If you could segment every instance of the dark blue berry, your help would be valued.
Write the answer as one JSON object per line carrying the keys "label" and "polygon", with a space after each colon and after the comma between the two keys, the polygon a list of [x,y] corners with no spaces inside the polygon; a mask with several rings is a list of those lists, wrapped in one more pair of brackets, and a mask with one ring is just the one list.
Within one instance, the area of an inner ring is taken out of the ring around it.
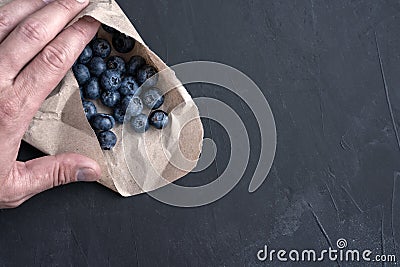
{"label": "dark blue berry", "polygon": [[114,107],[120,102],[120,95],[118,91],[104,91],[101,96],[101,101],[105,106],[113,108]]}
{"label": "dark blue berry", "polygon": [[89,79],[89,80],[85,85],[83,88],[83,96],[87,99],[95,100],[100,98],[100,92],[101,92],[98,79],[97,77],[93,77]]}
{"label": "dark blue berry", "polygon": [[123,77],[119,91],[123,96],[130,95],[138,95],[139,93],[139,86],[135,80],[132,76],[128,76],[124,78]]}
{"label": "dark blue berry", "polygon": [[158,111],[153,111],[150,115],[149,119],[151,125],[158,129],[162,129],[166,127],[168,123],[169,119],[167,113],[163,112],[165,111],[156,110]]}
{"label": "dark blue berry", "polygon": [[101,79],[101,84],[104,90],[110,91],[114,91],[118,90],[121,85],[121,81],[122,81],[120,72],[115,70],[107,70],[102,74]]}
{"label": "dark blue berry", "polygon": [[104,58],[108,57],[110,55],[111,51],[111,47],[110,43],[106,40],[101,38],[96,38],[92,43],[92,48],[94,56],[98,56]]}
{"label": "dark blue berry", "polygon": [[122,124],[123,124],[125,117],[125,110],[120,106],[118,106],[114,108],[113,112],[113,116],[116,122]]}
{"label": "dark blue berry", "polygon": [[85,65],[81,64],[76,64],[73,68],[73,72],[77,81],[79,85],[83,85],[91,78],[89,70]]}
{"label": "dark blue berry", "polygon": [[88,44],[88,46],[86,46],[80,55],[78,59],[78,62],[82,64],[86,64],[92,59],[93,53],[91,48]]}
{"label": "dark blue berry", "polygon": [[157,109],[162,106],[162,105],[164,102],[164,97],[159,89],[153,87],[145,91],[141,96],[142,100],[144,105],[150,109]]}
{"label": "dark blue berry", "polygon": [[125,109],[126,114],[130,116],[136,116],[142,113],[143,109],[143,104],[140,98],[136,96],[131,95],[127,95],[122,101],[121,103],[121,107],[124,111]]}
{"label": "dark blue berry", "polygon": [[111,130],[115,125],[115,120],[111,115],[99,113],[92,117],[91,122],[92,127],[96,130],[105,131]]}
{"label": "dark blue berry", "polygon": [[109,131],[105,131],[97,134],[97,136],[100,146],[103,150],[110,150],[116,145],[117,141],[117,137],[113,132]]}
{"label": "dark blue berry", "polygon": [[158,80],[157,70],[153,67],[148,65],[146,65],[144,66],[138,70],[137,75],[137,80],[139,84],[139,85],[143,85],[146,82],[145,86],[146,85],[148,87],[153,87],[157,84]]}
{"label": "dark blue berry", "polygon": [[114,33],[118,31],[112,27],[108,26],[109,25],[102,24],[102,28],[107,32],[110,33]]}
{"label": "dark blue berry", "polygon": [[106,64],[103,58],[99,57],[93,57],[89,63],[88,65],[90,73],[94,76],[99,77],[100,77],[103,72],[107,69]]}
{"label": "dark blue berry", "polygon": [[135,41],[136,42],[133,38],[126,35],[118,32],[113,34],[112,42],[115,50],[120,53],[128,53],[132,51],[135,45]]}
{"label": "dark blue berry", "polygon": [[118,56],[111,56],[107,61],[107,68],[110,69],[114,69],[119,71],[123,74],[125,73],[126,69],[126,65],[124,59]]}
{"label": "dark blue berry", "polygon": [[134,130],[139,133],[143,133],[147,131],[149,128],[149,120],[147,116],[143,114],[139,114],[139,115],[133,118],[131,122],[131,125]]}
{"label": "dark blue berry", "polygon": [[126,70],[127,74],[134,76],[136,76],[139,69],[146,65],[146,62],[144,58],[140,56],[133,56],[129,61],[127,64]]}
{"label": "dark blue berry", "polygon": [[92,117],[96,114],[97,114],[97,110],[95,104],[90,101],[83,100],[82,102],[84,111],[87,119],[90,121]]}

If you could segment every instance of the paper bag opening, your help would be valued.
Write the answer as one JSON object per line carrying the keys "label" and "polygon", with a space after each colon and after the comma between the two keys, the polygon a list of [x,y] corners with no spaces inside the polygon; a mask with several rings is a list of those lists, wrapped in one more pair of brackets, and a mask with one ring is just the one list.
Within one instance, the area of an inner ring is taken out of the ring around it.
{"label": "paper bag opening", "polygon": [[[141,135],[134,132],[130,129],[128,124],[117,125],[112,131],[119,137],[116,146],[110,151],[101,150],[95,134],[85,116],[82,106],[78,83],[70,70],[63,80],[46,100],[32,121],[24,136],[24,140],[44,152],[52,155],[67,152],[78,153],[89,157],[97,161],[102,169],[102,175],[100,183],[124,196],[130,196],[157,189],[185,175],[195,167],[200,154],[203,135],[203,130],[198,110],[193,100],[174,74],[159,57],[148,48],[121,9],[114,1],[98,1],[91,1],[89,6],[75,18],[73,22],[86,15],[91,17],[135,39],[136,43],[133,51],[127,54],[121,54],[113,51],[111,55],[117,55],[122,57],[127,61],[131,56],[138,55],[142,56],[148,64],[154,66],[159,72],[159,80],[157,87],[165,93],[165,101],[161,109],[169,113],[170,122],[167,128],[161,131],[153,129]],[[111,36],[100,27],[98,36],[110,40]],[[110,113],[109,109],[97,102],[98,112]]]}

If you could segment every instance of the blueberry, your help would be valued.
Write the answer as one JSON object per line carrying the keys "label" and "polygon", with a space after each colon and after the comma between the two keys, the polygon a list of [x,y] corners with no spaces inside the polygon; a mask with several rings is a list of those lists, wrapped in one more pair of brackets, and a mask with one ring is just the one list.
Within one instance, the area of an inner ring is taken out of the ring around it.
{"label": "blueberry", "polygon": [[122,101],[121,104],[121,108],[125,111],[127,115],[132,116],[136,116],[142,113],[143,109],[143,105],[142,101],[139,97],[131,95],[127,95]]}
{"label": "blueberry", "polygon": [[102,28],[107,32],[110,33],[114,33],[118,31],[112,27],[108,26],[109,25],[102,24]]}
{"label": "blueberry", "polygon": [[95,77],[91,77],[88,82],[84,85],[83,90],[83,94],[84,98],[92,100],[96,100],[96,99],[100,98],[100,88],[98,80],[99,79]]}
{"label": "blueberry", "polygon": [[77,81],[79,85],[84,85],[90,78],[90,74],[89,70],[85,65],[81,64],[76,64],[73,68],[73,72]]}
{"label": "blueberry", "polygon": [[126,68],[127,74],[134,76],[136,76],[138,70],[144,66],[145,64],[146,66],[146,62],[144,58],[140,56],[133,56],[129,61]]}
{"label": "blueberry", "polygon": [[116,32],[118,33],[114,33],[113,36],[112,40],[113,46],[117,52],[122,53],[128,53],[132,51],[135,45],[135,41],[136,42],[133,38],[126,35],[122,33]]}
{"label": "blueberry", "polygon": [[105,131],[97,134],[97,137],[100,144],[100,147],[104,150],[110,150],[116,145],[117,141],[117,137],[113,132],[109,131]]}
{"label": "blueberry", "polygon": [[121,81],[122,81],[120,72],[115,70],[107,70],[102,74],[101,79],[101,84],[104,90],[110,91],[114,91],[118,90],[121,85]]}
{"label": "blueberry", "polygon": [[120,99],[120,95],[118,91],[104,91],[101,96],[101,101],[105,106],[113,108],[114,107],[119,103]]}
{"label": "blueberry", "polygon": [[126,65],[124,59],[118,56],[113,56],[109,58],[107,62],[107,68],[110,69],[114,69],[119,71],[123,74],[125,73],[126,69]]}
{"label": "blueberry", "polygon": [[97,38],[92,42],[92,46],[93,54],[100,57],[105,58],[109,56],[111,52],[111,47],[110,43],[106,40],[101,38]]}
{"label": "blueberry", "polygon": [[91,61],[90,61],[88,65],[90,73],[94,76],[99,77],[100,77],[103,72],[107,69],[106,64],[103,58],[99,57],[93,57]]}
{"label": "blueberry", "polygon": [[115,119],[111,116],[107,114],[98,113],[91,118],[91,123],[92,127],[96,130],[105,131],[111,130],[115,125]]}
{"label": "blueberry", "polygon": [[149,128],[149,120],[147,116],[143,114],[140,114],[132,119],[131,124],[132,128],[137,132],[139,133],[143,133],[147,131]]}
{"label": "blueberry", "polygon": [[122,95],[126,96],[127,95],[138,95],[139,93],[139,86],[135,80],[132,76],[128,76],[124,78],[123,77],[119,91],[121,94]]}
{"label": "blueberry", "polygon": [[119,124],[123,124],[125,117],[125,110],[120,106],[118,106],[114,108],[113,112],[113,116],[116,122],[121,123]]}
{"label": "blueberry", "polygon": [[97,114],[97,110],[95,105],[90,101],[83,100],[82,102],[84,111],[87,119],[90,121],[92,117],[96,114]]}
{"label": "blueberry", "polygon": [[82,64],[87,64],[91,59],[93,55],[93,53],[91,48],[88,44],[88,46],[86,46],[80,55],[78,59],[78,62]]}
{"label": "blueberry", "polygon": [[149,119],[151,125],[158,129],[162,129],[166,127],[168,123],[169,119],[167,113],[163,112],[165,111],[158,110],[157,111],[153,111],[150,115]]}
{"label": "blueberry", "polygon": [[157,71],[154,67],[147,65],[144,66],[138,70],[137,75],[137,80],[140,86],[146,82],[146,86],[148,87],[152,87],[156,85],[158,81],[158,78]]}
{"label": "blueberry", "polygon": [[159,89],[153,87],[145,91],[141,96],[143,103],[146,106],[150,109],[158,109],[164,102],[164,97]]}

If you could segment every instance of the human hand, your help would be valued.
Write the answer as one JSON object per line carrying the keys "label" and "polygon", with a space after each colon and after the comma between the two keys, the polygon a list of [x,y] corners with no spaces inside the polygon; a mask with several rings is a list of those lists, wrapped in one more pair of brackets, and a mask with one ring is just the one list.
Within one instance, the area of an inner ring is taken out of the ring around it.
{"label": "human hand", "polygon": [[33,117],[47,96],[63,78],[81,52],[94,36],[101,24],[90,17],[85,17],[67,28],[64,27],[81,11],[88,5],[89,0],[15,0],[0,8],[0,152],[0,208],[11,208],[16,207],[34,195],[55,186],[77,181],[96,181],[100,175],[100,166],[94,161],[78,154],[64,154],[36,159],[24,163],[16,161],[21,140]]}

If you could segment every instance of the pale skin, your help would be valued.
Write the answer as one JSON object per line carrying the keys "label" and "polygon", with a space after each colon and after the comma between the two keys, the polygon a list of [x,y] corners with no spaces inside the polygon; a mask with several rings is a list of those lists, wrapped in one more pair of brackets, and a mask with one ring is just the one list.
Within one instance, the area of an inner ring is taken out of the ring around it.
{"label": "pale skin", "polygon": [[57,0],[53,1],[35,0],[14,0],[0,8],[0,147],[0,209],[17,207],[33,196],[48,189],[71,182],[82,181],[95,181],[99,179],[101,172],[99,165],[93,160],[77,154],[63,154],[35,159],[27,162],[17,162],[17,156],[22,138],[30,122],[44,100],[63,78],[86,45],[91,41],[101,24],[90,17],[86,17],[65,28],[72,19],[89,4],[89,0]]}

